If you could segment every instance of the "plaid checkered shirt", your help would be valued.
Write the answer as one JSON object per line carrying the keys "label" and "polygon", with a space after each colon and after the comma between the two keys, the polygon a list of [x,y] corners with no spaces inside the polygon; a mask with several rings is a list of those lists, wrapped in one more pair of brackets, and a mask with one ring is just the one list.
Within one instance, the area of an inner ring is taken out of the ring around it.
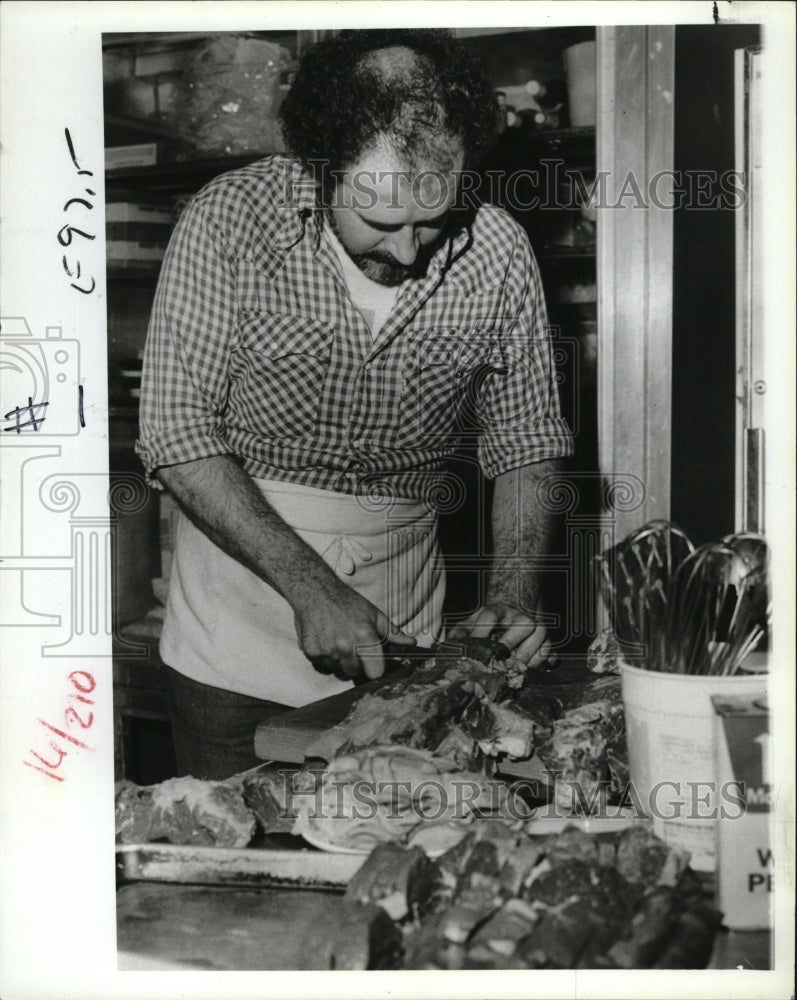
{"label": "plaid checkered shirt", "polygon": [[467,435],[476,437],[478,462],[488,478],[523,465],[571,453],[572,435],[560,413],[540,277],[524,232],[503,210],[482,205],[462,226],[453,225],[422,278],[404,281],[391,314],[375,339],[351,302],[337,256],[327,240],[313,182],[294,159],[271,157],[216,178],[193,198],[180,217],[164,259],[151,316],[143,372],[138,450],[151,483],[157,468],[221,454],[235,455],[252,477],[276,479],[351,494],[394,495],[422,501],[440,490],[446,462]]}

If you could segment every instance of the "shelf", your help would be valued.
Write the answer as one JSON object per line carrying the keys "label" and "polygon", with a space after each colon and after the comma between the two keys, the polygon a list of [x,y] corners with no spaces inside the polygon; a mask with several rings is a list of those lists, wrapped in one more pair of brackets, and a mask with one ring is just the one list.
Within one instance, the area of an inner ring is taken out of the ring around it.
{"label": "shelf", "polygon": [[581,246],[549,246],[543,247],[539,254],[540,258],[552,260],[585,259],[595,258],[596,248],[594,244]]}
{"label": "shelf", "polygon": [[[160,122],[146,119],[142,119],[105,112],[104,117],[104,125],[107,132],[111,130],[120,130],[131,133],[137,136],[147,136],[146,140],[139,141],[153,141],[159,139],[166,140],[173,143],[177,142],[173,129]],[[106,145],[111,147],[117,143],[108,143],[106,134]],[[118,143],[122,145],[128,143]]]}
{"label": "shelf", "polygon": [[[180,46],[192,46],[205,41],[213,36],[214,32],[204,31],[200,32],[116,32],[103,35],[102,47],[103,51],[131,48],[136,49],[154,48],[158,47],[170,49]],[[274,29],[276,30],[256,30],[241,32],[249,37],[268,39],[278,37],[280,41],[287,40],[297,35],[297,30]]]}
{"label": "shelf", "polygon": [[594,126],[590,126],[545,130],[547,129],[532,130],[525,133],[531,140],[561,143],[579,144],[594,143],[596,136],[596,130]]}
{"label": "shelf", "polygon": [[596,154],[596,127],[549,130],[534,130],[519,128],[511,128],[503,133],[500,141],[511,142],[516,149],[527,150],[538,157],[547,153],[554,154],[572,160],[576,159],[587,162],[594,161]]}
{"label": "shelf", "polygon": [[156,266],[150,267],[116,267],[108,264],[106,271],[106,279],[109,281],[124,281],[133,282],[137,281],[148,282],[156,282],[160,273],[160,263]]}
{"label": "shelf", "polygon": [[108,408],[108,413],[109,419],[128,422],[133,422],[137,423],[139,418],[139,408],[137,404],[132,402],[123,404],[111,403]]}
{"label": "shelf", "polygon": [[150,166],[122,168],[106,171],[106,185],[111,186],[124,187],[132,184],[145,186],[148,191],[176,191],[194,190],[220,174],[246,166],[268,155],[268,151],[235,156],[200,159],[182,162],[158,164]]}

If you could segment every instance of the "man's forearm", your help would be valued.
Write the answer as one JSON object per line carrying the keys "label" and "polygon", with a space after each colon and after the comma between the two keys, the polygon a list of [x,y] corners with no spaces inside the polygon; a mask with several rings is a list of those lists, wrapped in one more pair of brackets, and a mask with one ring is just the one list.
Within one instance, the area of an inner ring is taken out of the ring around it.
{"label": "man's forearm", "polygon": [[537,486],[547,477],[558,472],[559,464],[556,460],[548,460],[503,473],[496,478],[492,510],[493,548],[494,564],[488,584],[487,603],[497,602],[510,605],[532,615],[537,609],[540,584],[539,558],[548,552],[555,521],[554,515],[537,501]]}
{"label": "man's forearm", "polygon": [[191,519],[216,545],[272,586],[293,606],[312,599],[312,593],[334,577],[334,573],[273,509],[257,488],[251,478],[231,456],[221,455],[161,468],[157,476]]}

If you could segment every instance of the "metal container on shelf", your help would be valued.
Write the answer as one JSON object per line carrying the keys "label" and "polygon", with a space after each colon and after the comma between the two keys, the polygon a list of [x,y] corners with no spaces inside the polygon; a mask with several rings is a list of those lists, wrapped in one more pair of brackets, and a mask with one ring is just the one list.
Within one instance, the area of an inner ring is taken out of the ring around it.
{"label": "metal container on shelf", "polygon": [[564,50],[564,57],[568,89],[568,101],[570,113],[570,123],[572,127],[590,127],[596,125],[596,43],[592,40],[571,46]]}

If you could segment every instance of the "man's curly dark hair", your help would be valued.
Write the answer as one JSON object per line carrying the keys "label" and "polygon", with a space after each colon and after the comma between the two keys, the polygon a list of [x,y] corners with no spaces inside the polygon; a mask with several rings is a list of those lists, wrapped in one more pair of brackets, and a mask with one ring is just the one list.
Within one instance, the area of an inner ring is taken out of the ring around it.
{"label": "man's curly dark hair", "polygon": [[[475,168],[496,137],[498,111],[492,83],[474,55],[448,31],[432,29],[348,30],[317,43],[302,57],[296,78],[280,109],[281,130],[290,152],[313,168],[317,177],[322,163],[323,173],[348,169],[367,150],[384,142],[404,158],[408,166],[438,165],[452,139],[462,142],[466,168]],[[374,54],[386,48],[410,49],[387,65]]]}

